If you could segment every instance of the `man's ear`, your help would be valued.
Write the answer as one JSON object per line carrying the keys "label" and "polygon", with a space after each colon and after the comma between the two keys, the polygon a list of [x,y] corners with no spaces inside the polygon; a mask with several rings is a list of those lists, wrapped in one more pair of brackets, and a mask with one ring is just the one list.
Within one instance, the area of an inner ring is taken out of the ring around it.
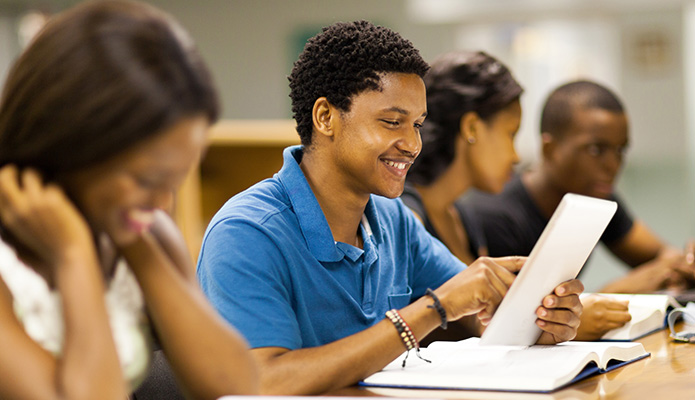
{"label": "man's ear", "polygon": [[552,156],[555,149],[557,145],[557,140],[554,136],[547,132],[543,132],[541,135],[541,154],[544,159],[550,159]]}
{"label": "man's ear", "polygon": [[313,128],[316,133],[329,137],[333,136],[336,120],[335,120],[338,116],[338,110],[332,105],[328,101],[325,97],[320,97],[315,102],[312,110]]}
{"label": "man's ear", "polygon": [[479,116],[476,112],[471,111],[466,113],[461,117],[460,122],[460,132],[464,140],[470,144],[474,144],[478,141],[479,127],[480,122],[482,122]]}

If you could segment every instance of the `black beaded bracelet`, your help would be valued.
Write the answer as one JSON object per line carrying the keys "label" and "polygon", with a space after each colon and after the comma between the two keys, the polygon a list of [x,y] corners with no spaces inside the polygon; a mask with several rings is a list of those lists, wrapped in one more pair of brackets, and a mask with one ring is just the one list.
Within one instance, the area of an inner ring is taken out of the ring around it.
{"label": "black beaded bracelet", "polygon": [[435,304],[426,306],[426,307],[436,310],[439,315],[441,319],[441,323],[440,325],[442,329],[447,329],[448,324],[446,311],[441,304],[438,298],[435,294],[432,289],[428,288],[425,294],[431,296]]}

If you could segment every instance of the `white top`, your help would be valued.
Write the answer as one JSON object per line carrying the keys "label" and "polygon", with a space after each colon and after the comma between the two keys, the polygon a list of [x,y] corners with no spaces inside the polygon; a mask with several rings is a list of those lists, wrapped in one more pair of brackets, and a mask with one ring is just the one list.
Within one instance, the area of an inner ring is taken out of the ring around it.
{"label": "white top", "polygon": [[[19,260],[14,250],[0,239],[0,276],[12,293],[14,312],[18,319],[22,323],[27,334],[43,348],[55,355],[60,355],[63,346],[64,323],[60,293],[50,289],[46,281],[31,268]],[[124,261],[119,261],[112,279],[107,285],[105,302],[117,351],[125,377],[134,390],[145,378],[152,353],[150,331],[145,312],[142,292],[133,274]]]}

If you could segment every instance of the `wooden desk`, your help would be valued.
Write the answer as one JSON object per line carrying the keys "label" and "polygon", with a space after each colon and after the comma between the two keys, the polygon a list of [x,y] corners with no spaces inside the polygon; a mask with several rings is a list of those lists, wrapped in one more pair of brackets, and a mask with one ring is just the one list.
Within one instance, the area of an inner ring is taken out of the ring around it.
{"label": "wooden desk", "polygon": [[299,138],[295,130],[295,122],[291,120],[224,120],[211,127],[208,150],[199,166],[193,169],[179,190],[174,211],[174,218],[181,229],[193,259],[197,258],[204,230],[212,217],[229,198],[256,183],[271,176],[282,167],[282,151],[285,147],[299,143]]}
{"label": "wooden desk", "polygon": [[623,400],[668,400],[695,399],[695,344],[673,343],[668,336],[668,330],[664,330],[648,336],[640,340],[652,356],[613,371],[581,381],[567,388],[547,394],[470,391],[392,389],[365,389],[354,387],[329,393],[329,395],[344,396],[388,396],[449,399],[473,399],[482,400],[497,399],[522,400],[551,399],[558,400],[565,399],[588,400],[600,399]]}

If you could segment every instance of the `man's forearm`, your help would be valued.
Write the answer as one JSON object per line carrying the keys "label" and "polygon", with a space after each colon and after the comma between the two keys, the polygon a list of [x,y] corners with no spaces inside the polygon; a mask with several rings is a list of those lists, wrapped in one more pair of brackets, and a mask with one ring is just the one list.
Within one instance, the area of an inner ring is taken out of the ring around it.
{"label": "man's forearm", "polygon": [[[261,394],[301,395],[317,394],[355,384],[373,373],[378,371],[405,351],[405,347],[394,325],[387,318],[375,325],[361,332],[331,343],[319,347],[291,350],[274,347],[257,348],[252,350],[261,368]],[[426,307],[428,303],[427,298],[421,298],[399,312],[418,340],[424,337],[441,323],[439,316],[435,311]]]}

